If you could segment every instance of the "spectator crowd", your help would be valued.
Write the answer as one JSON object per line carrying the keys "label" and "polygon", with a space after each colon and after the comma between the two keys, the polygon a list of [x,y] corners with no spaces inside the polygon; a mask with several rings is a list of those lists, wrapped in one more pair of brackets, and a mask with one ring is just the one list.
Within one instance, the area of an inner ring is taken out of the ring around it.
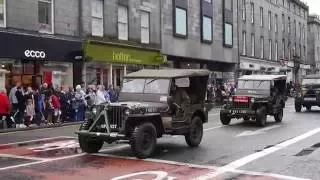
{"label": "spectator crowd", "polygon": [[68,122],[81,121],[85,120],[87,110],[94,105],[98,105],[107,102],[116,102],[118,98],[119,88],[114,88],[111,84],[107,90],[104,85],[90,85],[85,89],[82,85],[77,85],[75,88],[71,87],[54,88],[44,82],[38,89],[32,89],[31,87],[23,88],[20,82],[8,92],[5,88],[0,90],[0,129],[5,128],[23,128],[35,126],[54,125]]}

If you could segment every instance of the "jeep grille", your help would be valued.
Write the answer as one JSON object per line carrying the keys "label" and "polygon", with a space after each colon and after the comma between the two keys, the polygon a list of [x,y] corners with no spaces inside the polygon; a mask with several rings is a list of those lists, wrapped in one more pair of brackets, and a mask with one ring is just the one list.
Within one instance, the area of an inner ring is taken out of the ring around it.
{"label": "jeep grille", "polygon": [[233,108],[240,109],[248,109],[250,106],[250,104],[248,103],[237,102],[233,102],[232,105]]}
{"label": "jeep grille", "polygon": [[110,130],[113,131],[119,130],[123,127],[124,117],[124,107],[120,106],[110,106],[107,113],[108,115],[108,119],[110,127]]}

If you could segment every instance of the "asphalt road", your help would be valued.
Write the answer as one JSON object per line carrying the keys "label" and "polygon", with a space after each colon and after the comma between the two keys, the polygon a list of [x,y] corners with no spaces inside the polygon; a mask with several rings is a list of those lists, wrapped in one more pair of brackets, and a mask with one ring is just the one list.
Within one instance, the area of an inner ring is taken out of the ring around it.
{"label": "asphalt road", "polygon": [[283,123],[277,124],[272,117],[268,117],[268,125],[264,128],[258,128],[252,123],[245,123],[240,120],[234,120],[230,126],[222,126],[219,120],[219,110],[210,111],[210,120],[205,126],[205,133],[200,148],[188,148],[183,137],[177,136],[166,136],[158,140],[157,150],[153,158],[145,160],[137,160],[132,156],[129,146],[125,144],[119,144],[105,145],[101,153],[93,155],[83,154],[79,148],[74,133],[79,127],[75,126],[0,134],[0,179],[80,179],[130,179],[128,174],[143,179],[169,180],[174,179],[312,179],[316,180],[320,179],[320,123],[320,108],[315,108],[310,112],[294,113],[293,99],[289,99],[286,106]]}

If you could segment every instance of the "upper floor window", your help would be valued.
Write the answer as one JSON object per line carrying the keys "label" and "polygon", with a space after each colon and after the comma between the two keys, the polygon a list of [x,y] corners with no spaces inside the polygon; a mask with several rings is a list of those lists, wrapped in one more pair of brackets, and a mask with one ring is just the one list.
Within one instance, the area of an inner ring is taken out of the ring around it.
{"label": "upper floor window", "polygon": [[228,46],[233,46],[233,25],[228,23],[225,23],[224,26],[224,44]]}
{"label": "upper floor window", "polygon": [[53,25],[53,19],[54,13],[53,9],[52,0],[39,0],[38,3],[38,21],[40,25],[40,32],[51,33],[53,33],[54,30]]}
{"label": "upper floor window", "polygon": [[251,56],[254,57],[255,55],[255,35],[253,34],[251,34]]}
{"label": "upper floor window", "polygon": [[251,23],[254,23],[254,3],[250,3],[251,7]]}
{"label": "upper floor window", "polygon": [[0,0],[0,27],[5,27],[6,25],[6,0]]}
{"label": "upper floor window", "polygon": [[202,40],[204,41],[211,42],[212,40],[212,17],[203,16],[202,19],[203,17],[202,22]]}
{"label": "upper floor window", "polygon": [[264,26],[264,22],[263,11],[263,7],[260,7],[260,26],[263,27]]}
{"label": "upper floor window", "polygon": [[246,0],[242,0],[242,20],[246,20]]}
{"label": "upper floor window", "polygon": [[187,36],[187,10],[179,7],[175,7],[175,35],[182,36]]}
{"label": "upper floor window", "polygon": [[282,32],[285,32],[285,16],[286,15],[282,14]]}
{"label": "upper floor window", "polygon": [[119,6],[118,9],[118,39],[121,40],[128,40],[128,11],[127,7],[123,6]]}
{"label": "upper floor window", "polygon": [[150,40],[150,13],[145,11],[141,11],[140,17],[141,19],[141,43],[149,44]]}
{"label": "upper floor window", "polygon": [[272,60],[272,41],[273,40],[269,39],[269,60]]}
{"label": "upper floor window", "polygon": [[264,37],[261,36],[260,39],[260,58],[262,58],[263,60],[264,56]]}
{"label": "upper floor window", "polygon": [[246,33],[244,30],[242,33],[242,55],[246,55]]}
{"label": "upper floor window", "polygon": [[100,36],[102,37],[104,33],[103,10],[103,0],[92,0],[91,3],[91,20],[92,32],[92,36]]}
{"label": "upper floor window", "polygon": [[271,30],[272,25],[271,12],[270,10],[268,13],[268,29]]}
{"label": "upper floor window", "polygon": [[279,15],[275,14],[275,32],[278,32],[278,16]]}
{"label": "upper floor window", "polygon": [[289,16],[288,18],[288,32],[290,35],[291,31],[291,20]]}

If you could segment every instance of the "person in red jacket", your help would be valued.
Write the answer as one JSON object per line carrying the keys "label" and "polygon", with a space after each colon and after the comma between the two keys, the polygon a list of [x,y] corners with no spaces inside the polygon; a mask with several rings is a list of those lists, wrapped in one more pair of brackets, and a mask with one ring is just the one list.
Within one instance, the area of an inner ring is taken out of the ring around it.
{"label": "person in red jacket", "polygon": [[59,97],[56,93],[53,93],[52,97],[51,95],[51,100],[54,111],[53,119],[53,123],[58,123],[60,118],[61,111],[60,110],[61,106],[60,102]]}
{"label": "person in red jacket", "polygon": [[1,89],[0,90],[0,121],[0,129],[4,128],[4,124],[6,121],[7,127],[11,127],[10,114],[10,102],[5,88]]}

